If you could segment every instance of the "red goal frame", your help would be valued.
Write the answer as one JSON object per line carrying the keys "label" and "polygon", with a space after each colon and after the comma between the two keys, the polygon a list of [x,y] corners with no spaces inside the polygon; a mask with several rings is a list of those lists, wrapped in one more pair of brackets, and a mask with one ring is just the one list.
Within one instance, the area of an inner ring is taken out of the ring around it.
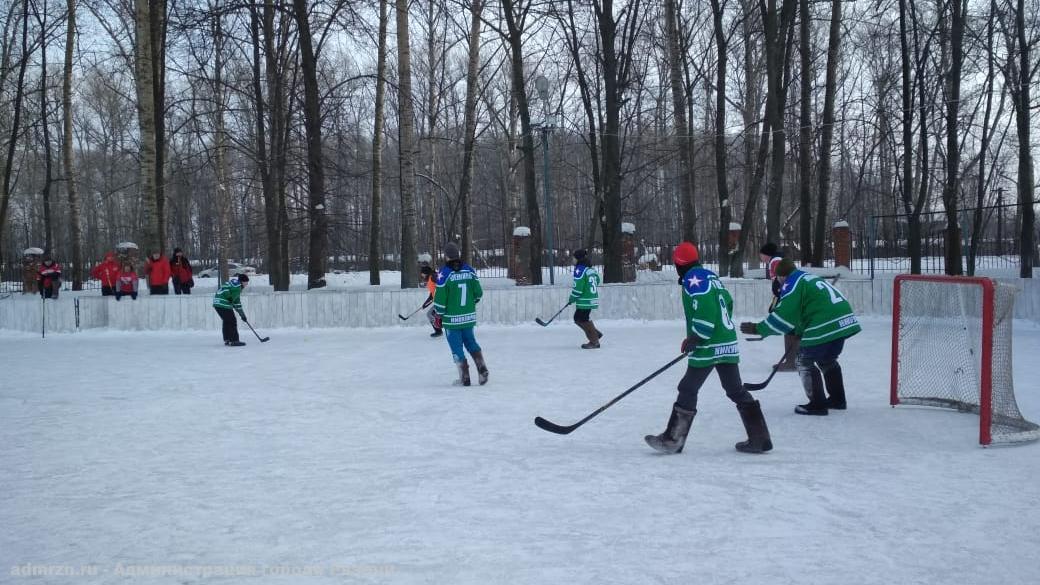
{"label": "red goal frame", "polygon": [[992,444],[992,376],[993,330],[995,306],[995,286],[992,279],[983,277],[932,275],[900,274],[895,277],[894,284],[892,332],[892,351],[890,393],[890,403],[893,407],[899,404],[898,390],[899,326],[902,284],[906,282],[934,282],[979,285],[982,289],[982,304],[980,396],[979,412],[980,418],[979,443],[985,446]]}

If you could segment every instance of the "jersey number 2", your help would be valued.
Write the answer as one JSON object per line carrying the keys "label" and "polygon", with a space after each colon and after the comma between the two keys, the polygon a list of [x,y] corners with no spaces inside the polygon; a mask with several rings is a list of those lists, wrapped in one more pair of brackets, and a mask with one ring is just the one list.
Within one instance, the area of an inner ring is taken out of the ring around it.
{"label": "jersey number 2", "polygon": [[824,280],[819,280],[815,283],[818,289],[825,290],[829,293],[832,304],[837,304],[845,300],[839,291]]}

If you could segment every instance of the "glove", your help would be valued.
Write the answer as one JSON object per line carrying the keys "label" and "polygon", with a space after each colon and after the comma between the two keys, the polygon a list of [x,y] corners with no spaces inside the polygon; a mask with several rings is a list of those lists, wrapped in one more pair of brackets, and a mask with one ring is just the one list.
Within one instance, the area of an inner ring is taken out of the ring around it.
{"label": "glove", "polygon": [[243,311],[238,311],[238,314],[242,321],[244,322],[248,322],[246,316]]}
{"label": "glove", "polygon": [[742,322],[740,325],[740,330],[743,334],[747,334],[752,335],[757,334],[757,325],[753,322]]}
{"label": "glove", "polygon": [[575,301],[573,298],[569,298],[567,305],[568,306],[569,306],[575,303]]}
{"label": "glove", "polygon": [[700,338],[696,336],[687,336],[683,341],[681,345],[681,353],[687,353],[695,350],[700,341]]}

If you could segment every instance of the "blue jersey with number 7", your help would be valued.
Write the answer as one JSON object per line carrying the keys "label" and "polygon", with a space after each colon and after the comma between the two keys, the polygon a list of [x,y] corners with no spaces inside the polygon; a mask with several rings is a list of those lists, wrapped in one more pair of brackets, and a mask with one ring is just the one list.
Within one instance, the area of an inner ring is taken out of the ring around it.
{"label": "blue jersey with number 7", "polygon": [[441,268],[437,276],[437,283],[434,296],[434,309],[442,318],[443,328],[447,330],[473,328],[476,323],[476,305],[482,297],[483,291],[476,273],[469,265],[463,264],[457,271],[447,265]]}

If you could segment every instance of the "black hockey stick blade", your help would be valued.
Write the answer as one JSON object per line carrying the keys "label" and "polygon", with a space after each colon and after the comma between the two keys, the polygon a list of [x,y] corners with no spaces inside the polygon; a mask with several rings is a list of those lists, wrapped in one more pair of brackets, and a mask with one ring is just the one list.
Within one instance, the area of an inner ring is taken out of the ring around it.
{"label": "black hockey stick blade", "polygon": [[565,435],[570,433],[580,426],[580,423],[575,425],[565,426],[558,425],[539,416],[535,418],[535,425],[542,429],[555,434]]}
{"label": "black hockey stick blade", "polygon": [[411,316],[407,317],[400,314],[398,314],[398,316],[400,319],[405,321],[409,319],[410,317]]}
{"label": "black hockey stick blade", "polygon": [[757,391],[766,388],[788,356],[787,352],[786,352],[781,358],[772,368],[772,370],[766,380],[760,383],[744,383],[743,388],[748,391]]}
{"label": "black hockey stick blade", "polygon": [[648,382],[672,366],[688,357],[688,353],[682,353],[677,357],[608,402],[579,421],[570,426],[562,426],[551,422],[541,417],[535,417],[535,425],[544,430],[557,434],[565,435],[572,432]]}
{"label": "black hockey stick blade", "polygon": [[540,317],[535,319],[536,323],[544,327],[547,326],[557,318],[571,303],[565,305],[558,311],[547,321],[542,320]]}

